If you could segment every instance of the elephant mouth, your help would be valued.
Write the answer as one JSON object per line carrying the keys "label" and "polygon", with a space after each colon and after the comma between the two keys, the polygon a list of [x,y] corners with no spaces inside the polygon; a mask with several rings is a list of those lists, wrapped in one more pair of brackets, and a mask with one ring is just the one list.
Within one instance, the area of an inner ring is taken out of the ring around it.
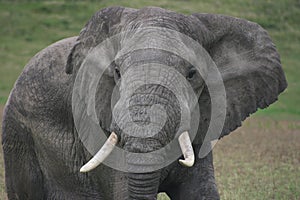
{"label": "elephant mouth", "polygon": [[[81,166],[80,172],[88,172],[92,170],[102,163],[109,155],[113,150],[118,143],[119,139],[116,133],[112,132],[100,150],[95,154],[93,158],[86,163],[82,168]],[[195,157],[192,145],[188,131],[184,131],[178,138],[178,140],[184,159],[179,159],[179,163],[187,167],[192,167],[194,163],[195,159]]]}

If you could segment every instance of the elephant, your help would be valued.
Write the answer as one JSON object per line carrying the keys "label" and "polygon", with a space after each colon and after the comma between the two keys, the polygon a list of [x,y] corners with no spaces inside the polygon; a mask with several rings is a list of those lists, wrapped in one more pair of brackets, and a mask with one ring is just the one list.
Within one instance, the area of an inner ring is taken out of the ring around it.
{"label": "elephant", "polygon": [[5,176],[8,199],[156,199],[159,192],[165,192],[172,200],[215,199],[220,198],[215,180],[212,153],[213,142],[222,138],[240,126],[244,120],[259,109],[263,109],[274,103],[287,86],[279,55],[267,32],[258,24],[242,19],[223,15],[199,13],[187,15],[156,7],[148,7],[137,9],[116,6],[102,9],[94,14],[77,36],[63,39],[47,47],[35,55],[25,67],[15,84],[7,101],[4,112],[2,141],[5,165]]}

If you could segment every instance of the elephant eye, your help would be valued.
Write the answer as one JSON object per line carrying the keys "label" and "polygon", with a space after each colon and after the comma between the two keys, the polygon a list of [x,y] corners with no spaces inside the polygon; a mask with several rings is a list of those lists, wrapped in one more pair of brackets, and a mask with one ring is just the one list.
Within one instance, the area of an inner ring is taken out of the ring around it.
{"label": "elephant eye", "polygon": [[188,80],[192,80],[195,75],[197,71],[194,67],[190,69],[186,77]]}
{"label": "elephant eye", "polygon": [[120,70],[116,67],[115,70],[115,75],[117,79],[121,78]]}

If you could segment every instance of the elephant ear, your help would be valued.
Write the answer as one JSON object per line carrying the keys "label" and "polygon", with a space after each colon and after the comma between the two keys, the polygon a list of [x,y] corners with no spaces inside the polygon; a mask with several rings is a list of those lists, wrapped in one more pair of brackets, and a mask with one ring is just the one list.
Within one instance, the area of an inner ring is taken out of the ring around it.
{"label": "elephant ear", "polygon": [[[278,95],[288,86],[285,77],[280,61],[280,58],[273,43],[265,30],[258,24],[241,19],[227,16],[210,14],[194,14],[190,17],[195,18],[201,30],[202,37],[206,38],[203,44],[212,58],[221,74],[225,87],[227,104],[225,121],[221,136],[217,133],[213,136],[209,136],[210,140],[218,139],[228,134],[240,126],[242,121],[246,119],[251,114],[257,111],[258,108],[265,108],[277,100]],[[210,119],[210,99],[207,87],[199,98],[199,103],[202,119],[199,126],[203,133],[207,130]]]}
{"label": "elephant ear", "polygon": [[[85,59],[101,44],[109,38],[119,33],[122,28],[122,20],[126,19],[127,15],[135,10],[121,7],[109,7],[104,9],[103,9],[94,14],[81,31],[79,36],[68,57],[65,71],[68,74],[72,74],[74,83],[80,67],[86,67],[86,64],[82,65]],[[111,97],[115,85],[112,68],[114,67],[114,62],[112,62],[107,66],[98,64],[97,73],[96,75],[94,71],[90,71],[88,75],[83,82],[85,82],[85,89],[88,90],[88,86],[92,84],[86,79],[93,79],[90,77],[100,76],[101,74],[96,93],[96,109],[98,113],[96,113],[99,120],[100,125],[104,130],[109,131],[111,120]],[[98,56],[97,61],[103,63],[107,63],[115,58],[113,54],[117,52],[117,46],[110,46],[106,53],[108,57],[102,54]],[[88,108],[89,104],[89,99],[83,93],[79,98],[85,99]],[[82,116],[82,121],[87,116]]]}

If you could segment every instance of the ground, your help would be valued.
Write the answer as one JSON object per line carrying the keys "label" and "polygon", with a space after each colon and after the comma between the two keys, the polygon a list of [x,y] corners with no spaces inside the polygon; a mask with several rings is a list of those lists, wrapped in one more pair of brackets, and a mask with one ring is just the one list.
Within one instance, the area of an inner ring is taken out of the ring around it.
{"label": "ground", "polygon": [[300,122],[284,121],[275,121],[263,118],[254,118],[246,121],[243,127],[237,130],[227,137],[223,138],[216,146],[214,150],[214,160],[216,177],[219,189],[222,199],[261,199],[300,200],[300,194]]}

